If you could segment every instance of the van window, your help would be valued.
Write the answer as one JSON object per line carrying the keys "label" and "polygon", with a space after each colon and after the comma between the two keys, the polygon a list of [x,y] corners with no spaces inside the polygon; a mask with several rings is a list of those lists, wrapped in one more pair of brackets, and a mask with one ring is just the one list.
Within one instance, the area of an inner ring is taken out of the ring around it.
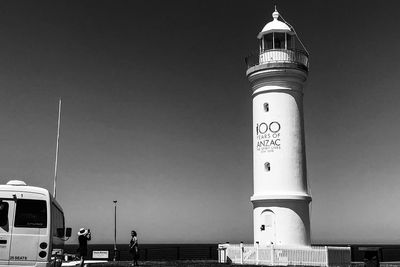
{"label": "van window", "polygon": [[2,227],[7,225],[8,223],[8,216],[9,204],[6,202],[0,201],[0,226]]}
{"label": "van window", "polygon": [[65,229],[64,220],[64,215],[62,211],[54,204],[52,204],[52,220],[53,236],[55,237],[59,237],[58,232],[57,234],[57,229]]}
{"label": "van window", "polygon": [[19,199],[17,200],[16,209],[15,222],[14,227],[38,228],[47,228],[47,210],[46,201],[42,200],[37,200]]}

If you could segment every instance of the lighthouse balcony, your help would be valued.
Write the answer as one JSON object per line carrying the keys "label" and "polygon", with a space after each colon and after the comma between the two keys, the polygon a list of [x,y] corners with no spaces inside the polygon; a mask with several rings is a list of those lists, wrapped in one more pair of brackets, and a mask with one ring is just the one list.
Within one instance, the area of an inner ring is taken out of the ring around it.
{"label": "lighthouse balcony", "polygon": [[291,67],[297,67],[302,69],[308,72],[309,64],[309,58],[307,52],[301,50],[289,49],[270,49],[266,50],[263,50],[259,52],[253,53],[245,59],[248,68],[248,72],[251,68],[258,66],[262,66],[262,68]]}

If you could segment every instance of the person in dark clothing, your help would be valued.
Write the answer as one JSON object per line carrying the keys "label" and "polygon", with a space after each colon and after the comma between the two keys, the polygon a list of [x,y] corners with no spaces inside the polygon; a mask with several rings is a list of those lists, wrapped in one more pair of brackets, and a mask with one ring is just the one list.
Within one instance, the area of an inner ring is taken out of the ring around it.
{"label": "person in dark clothing", "polygon": [[131,255],[132,253],[133,260],[133,264],[134,266],[138,266],[139,251],[138,246],[138,240],[136,231],[131,231],[131,238],[129,246],[129,251]]}
{"label": "person in dark clothing", "polygon": [[78,233],[78,238],[79,244],[78,251],[80,258],[80,266],[83,267],[85,257],[87,257],[87,243],[90,239],[91,241],[91,236],[90,229],[81,228],[79,232]]}

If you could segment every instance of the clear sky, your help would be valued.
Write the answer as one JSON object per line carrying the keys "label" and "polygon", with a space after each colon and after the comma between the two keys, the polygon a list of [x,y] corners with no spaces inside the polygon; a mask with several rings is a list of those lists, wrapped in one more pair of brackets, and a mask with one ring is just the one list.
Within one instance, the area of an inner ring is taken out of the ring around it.
{"label": "clear sky", "polygon": [[93,231],[93,243],[113,243],[113,200],[118,200],[117,243],[128,243],[131,228],[137,230],[141,243],[185,243],[252,242],[252,206],[249,199],[252,194],[252,100],[243,59],[258,47],[256,35],[270,19],[274,4],[286,20],[293,25],[311,54],[309,79],[305,88],[304,103],[308,176],[313,198],[311,216],[312,239],[314,243],[400,243],[400,213],[397,206],[400,201],[400,143],[397,139],[400,135],[400,58],[399,3],[394,1],[250,1],[212,0],[158,1],[0,1],[0,182],[4,183],[11,179],[24,179],[28,184],[52,189],[56,137],[58,98],[63,100],[57,197],[65,212],[67,225],[73,228],[74,237],[69,242],[76,242],[76,233],[83,225]]}

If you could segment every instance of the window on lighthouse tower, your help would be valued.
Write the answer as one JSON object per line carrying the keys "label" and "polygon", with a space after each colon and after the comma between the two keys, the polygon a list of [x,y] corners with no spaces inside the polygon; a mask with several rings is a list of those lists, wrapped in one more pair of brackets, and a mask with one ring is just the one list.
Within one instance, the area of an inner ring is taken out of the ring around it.
{"label": "window on lighthouse tower", "polygon": [[264,103],[263,107],[264,105],[264,111],[267,112],[269,111],[269,104],[268,103]]}
{"label": "window on lighthouse tower", "polygon": [[269,172],[271,168],[270,165],[269,161],[268,163],[267,161],[264,165],[266,171]]}

